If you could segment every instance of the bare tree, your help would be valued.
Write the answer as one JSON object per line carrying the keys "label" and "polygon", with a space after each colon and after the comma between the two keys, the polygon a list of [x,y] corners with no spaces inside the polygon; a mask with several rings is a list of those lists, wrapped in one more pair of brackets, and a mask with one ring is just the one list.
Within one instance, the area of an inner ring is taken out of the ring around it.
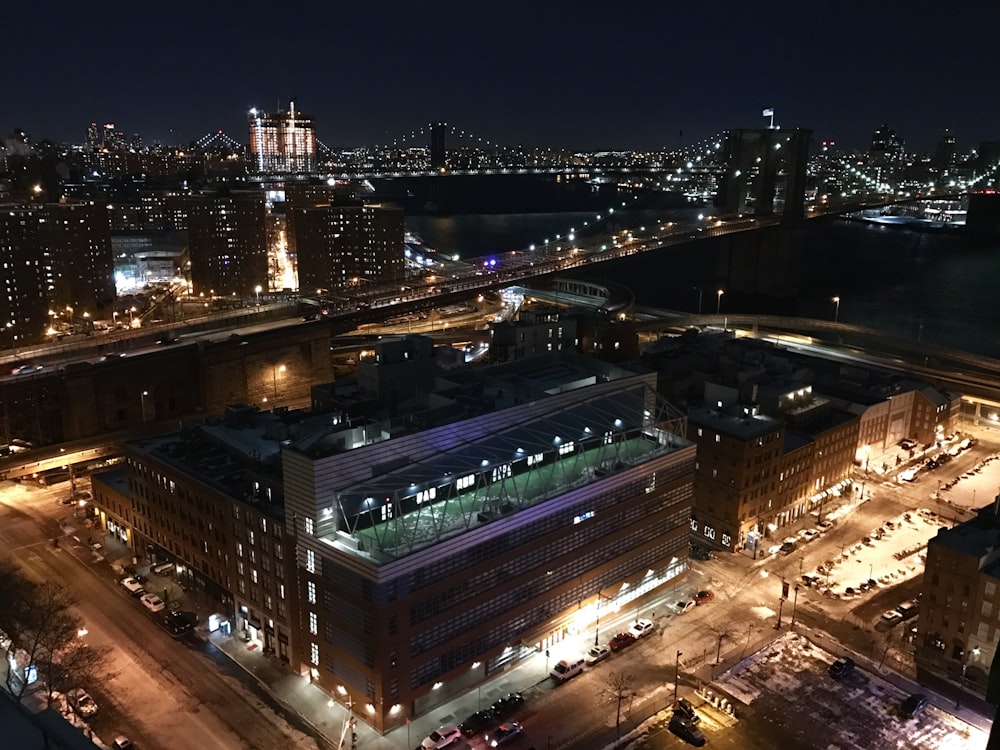
{"label": "bare tree", "polygon": [[623,703],[627,697],[629,701],[628,710],[630,712],[633,689],[636,679],[634,675],[621,671],[611,671],[606,684],[601,693],[610,700],[616,702],[616,730],[619,730]]}
{"label": "bare tree", "polygon": [[78,637],[58,650],[45,654],[38,668],[46,675],[46,697],[50,705],[56,692],[64,693],[84,682],[99,680],[101,668],[107,664],[107,658],[112,648],[108,645],[92,646]]}
{"label": "bare tree", "polygon": [[720,624],[713,625],[708,628],[711,633],[717,638],[717,653],[716,666],[721,662],[721,647],[724,640],[732,640],[736,632],[735,624],[731,621],[726,621]]}
{"label": "bare tree", "polygon": [[63,587],[51,582],[38,584],[31,581],[9,560],[0,562],[0,599],[5,604],[0,609],[0,630],[3,634],[2,644],[7,660],[6,685],[11,694],[18,700],[22,699],[31,678],[30,669],[42,670],[45,680],[44,668],[56,661],[58,653],[70,648],[75,641],[82,622],[73,610],[74,599]]}
{"label": "bare tree", "polygon": [[32,600],[26,608],[26,616],[23,622],[22,638],[17,654],[17,661],[20,666],[17,684],[12,684],[9,674],[8,687],[19,700],[23,695],[29,682],[27,671],[31,666],[37,668],[52,661],[56,652],[66,647],[76,638],[83,621],[72,611],[73,599],[61,586],[53,583],[43,583],[35,587]]}

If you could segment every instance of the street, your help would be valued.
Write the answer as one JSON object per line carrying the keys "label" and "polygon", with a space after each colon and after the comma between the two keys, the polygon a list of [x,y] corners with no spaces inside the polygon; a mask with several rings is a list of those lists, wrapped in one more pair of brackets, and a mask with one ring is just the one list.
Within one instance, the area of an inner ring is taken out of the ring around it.
{"label": "street", "polygon": [[100,708],[91,725],[96,735],[106,740],[123,733],[143,748],[210,747],[255,748],[262,750],[278,747],[316,747],[316,743],[275,713],[266,697],[247,687],[224,662],[212,659],[205,645],[195,641],[175,641],[154,621],[152,616],[107,573],[107,566],[100,557],[68,536],[61,536],[59,549],[51,545],[58,518],[74,512],[72,506],[61,505],[58,499],[69,492],[68,483],[42,489],[5,483],[0,494],[0,526],[4,529],[2,540],[11,557],[29,576],[37,580],[62,581],[78,599],[77,609],[88,632],[84,637],[94,645],[107,644],[112,647],[104,681],[85,686]]}
{"label": "street", "polygon": [[[751,708],[738,704],[736,722],[706,704],[703,688],[740,660],[760,651],[794,626],[831,655],[847,650],[906,675],[912,671],[912,655],[901,637],[916,620],[887,629],[876,627],[882,612],[916,596],[922,571],[922,545],[942,526],[966,517],[975,497],[985,501],[1000,482],[1000,461],[986,460],[1000,449],[992,433],[983,433],[979,444],[927,477],[912,483],[896,481],[894,472],[866,478],[864,502],[859,491],[827,501],[822,517],[833,524],[808,541],[797,532],[818,526],[815,514],[777,532],[773,543],[794,535],[800,540],[792,553],[722,555],[706,561],[692,560],[687,574],[674,586],[635,606],[602,616],[599,626],[570,635],[545,655],[538,653],[479,688],[416,718],[412,727],[381,737],[359,724],[359,747],[384,750],[415,747],[432,728],[460,721],[512,689],[523,692],[526,702],[511,718],[522,723],[525,732],[510,747],[593,750],[645,721],[644,747],[681,747],[684,742],[665,730],[667,713],[653,718],[673,701],[676,670],[678,695],[692,700],[703,717],[702,728],[715,747],[767,748],[793,741],[776,700],[755,701]],[[63,581],[76,593],[91,642],[113,644],[107,679],[85,687],[101,707],[92,728],[101,737],[125,733],[146,747],[200,746],[257,748],[317,746],[306,724],[280,707],[212,646],[195,639],[174,641],[117,582],[118,576],[101,556],[87,548],[82,516],[73,518],[73,527],[60,525],[75,509],[58,501],[70,491],[67,484],[44,488],[10,482],[0,485],[0,542],[32,578]],[[640,617],[652,619],[656,627],[650,634],[559,686],[547,675],[556,660],[583,655],[596,638],[603,644]],[[702,590],[713,591],[713,598],[681,615],[675,605]],[[309,718],[330,737],[340,734],[336,710],[327,718]],[[871,578],[886,580],[873,589],[848,596],[845,590]],[[613,683],[623,676],[629,679],[621,704],[620,723]],[[481,733],[452,746],[477,750],[488,745]],[[965,474],[942,501],[936,497],[938,480],[946,484]],[[829,575],[817,574],[817,567],[836,560]],[[808,587],[801,583],[804,573],[823,580]],[[781,602],[782,579],[790,584],[789,599]],[[895,556],[912,547],[918,549],[900,560]],[[876,528],[890,531],[873,538]],[[93,537],[108,542],[101,531]],[[59,535],[59,549],[50,544]]]}

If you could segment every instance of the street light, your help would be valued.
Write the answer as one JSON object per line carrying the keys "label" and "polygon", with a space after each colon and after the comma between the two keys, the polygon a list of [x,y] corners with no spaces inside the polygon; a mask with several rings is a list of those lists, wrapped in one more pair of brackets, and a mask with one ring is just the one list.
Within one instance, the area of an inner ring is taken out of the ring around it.
{"label": "street light", "polygon": [[[789,592],[789,583],[784,577],[779,574],[776,575],[781,579],[782,585],[781,594],[779,598],[779,608],[777,621],[774,629],[781,630],[781,621],[784,601],[786,600]],[[769,577],[769,572],[765,569],[761,569],[761,576],[765,578]]]}
{"label": "street light", "polygon": [[272,375],[274,396],[275,400],[277,398],[276,375],[279,372],[284,373],[286,370],[286,366],[282,364],[278,367],[272,367]]}
{"label": "street light", "polygon": [[[966,678],[966,671],[969,664],[968,654],[966,654],[962,664],[961,672],[960,689],[958,697],[956,699],[956,708],[961,708],[961,693],[965,690]],[[974,647],[971,651],[971,656],[975,657],[977,661],[980,654],[980,647]]]}
{"label": "street light", "polygon": [[145,398],[149,395],[148,391],[144,390],[141,393],[141,404],[142,418],[143,424],[146,424],[147,420],[145,404]]}
{"label": "street light", "polygon": [[256,285],[254,289],[256,296],[256,305],[259,309],[260,303],[259,297],[261,290],[262,292],[262,288],[260,285]]}
{"label": "street light", "polygon": [[835,295],[832,300],[835,304],[835,310],[834,323],[838,322],[839,315],[840,297]]}
{"label": "street light", "polygon": [[725,293],[723,289],[717,289],[717,308],[716,315],[720,314],[721,306],[721,299],[724,293]]}
{"label": "street light", "polygon": [[683,653],[678,650],[677,649],[675,659],[675,670],[674,693],[674,704],[676,707],[678,700],[678,694],[679,672],[679,660]]}
{"label": "street light", "polygon": [[793,613],[790,628],[794,630],[796,616],[797,606],[797,596],[799,588],[799,584],[798,583],[794,586],[793,609]]}
{"label": "street light", "polygon": [[699,287],[696,286],[692,288],[698,292],[698,307],[697,309],[699,316],[702,312],[702,306],[703,290]]}

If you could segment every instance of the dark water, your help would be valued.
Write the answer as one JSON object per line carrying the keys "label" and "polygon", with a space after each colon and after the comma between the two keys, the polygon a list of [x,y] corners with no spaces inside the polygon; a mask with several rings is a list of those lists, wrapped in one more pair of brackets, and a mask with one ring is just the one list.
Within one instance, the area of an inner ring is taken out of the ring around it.
{"label": "dark water", "polygon": [[[790,284],[785,285],[784,313],[832,320],[835,311],[834,296],[840,296],[839,320],[875,328],[902,338],[943,345],[1000,358],[1000,241],[835,220],[807,223],[791,236]],[[703,289],[703,311],[713,313],[716,302],[715,289],[728,287],[724,241],[708,240],[582,271],[576,275],[619,282],[631,288],[640,304],[695,312],[698,304],[697,286]],[[467,257],[523,247],[575,229],[578,235],[585,231],[584,221],[595,223],[594,213],[580,214],[519,214],[407,218],[407,225],[431,246]],[[635,212],[614,215],[618,228],[693,217],[707,209],[685,209],[671,212]],[[722,296],[722,311],[743,312],[765,311],[764,302],[734,293]]]}

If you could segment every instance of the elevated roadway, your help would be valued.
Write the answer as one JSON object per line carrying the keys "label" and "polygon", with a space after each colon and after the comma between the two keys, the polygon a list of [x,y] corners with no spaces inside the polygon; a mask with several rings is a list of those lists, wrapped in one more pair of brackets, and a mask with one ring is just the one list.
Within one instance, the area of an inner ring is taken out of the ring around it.
{"label": "elevated roadway", "polygon": [[636,330],[648,332],[671,332],[708,327],[730,329],[737,333],[773,342],[783,347],[863,366],[873,366],[919,377],[946,389],[957,391],[988,404],[1000,399],[1000,360],[942,346],[903,339],[872,328],[818,319],[751,314],[699,315],[678,314],[667,311],[645,308],[636,312]]}

